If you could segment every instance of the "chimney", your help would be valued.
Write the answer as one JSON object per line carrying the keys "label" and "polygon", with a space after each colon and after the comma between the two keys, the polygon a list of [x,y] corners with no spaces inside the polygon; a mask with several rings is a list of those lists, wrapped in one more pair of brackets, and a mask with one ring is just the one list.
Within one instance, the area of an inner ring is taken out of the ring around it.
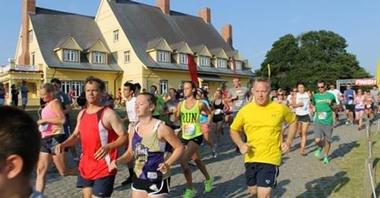
{"label": "chimney", "polygon": [[158,8],[159,7],[162,11],[164,14],[169,15],[170,13],[170,0],[156,0],[156,4]]}
{"label": "chimney", "polygon": [[206,23],[210,24],[211,22],[211,12],[210,8],[206,7],[202,9],[201,9],[198,14],[198,16],[202,18]]}
{"label": "chimney", "polygon": [[29,14],[35,14],[36,12],[36,0],[23,0],[22,11],[22,30],[21,37],[22,35],[21,46],[21,50],[22,48],[21,54],[18,61],[18,64],[24,65],[28,65],[30,64],[29,45]]}
{"label": "chimney", "polygon": [[232,47],[233,43],[232,36],[232,26],[231,24],[227,24],[223,26],[221,31],[221,35],[223,39],[224,39],[226,43]]}

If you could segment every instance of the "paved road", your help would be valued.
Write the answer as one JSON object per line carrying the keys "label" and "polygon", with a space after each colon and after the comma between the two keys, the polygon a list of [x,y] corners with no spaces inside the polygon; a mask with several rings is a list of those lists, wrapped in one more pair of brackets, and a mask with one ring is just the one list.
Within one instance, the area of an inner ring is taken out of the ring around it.
{"label": "paved road", "polygon": [[[365,132],[358,132],[356,128],[343,125],[334,130],[332,152],[331,156],[332,158],[330,165],[324,165],[312,155],[315,148],[313,141],[313,133],[311,127],[308,137],[307,156],[300,156],[298,153],[299,149],[299,138],[296,139],[295,145],[290,153],[286,154],[283,158],[283,163],[280,169],[280,175],[278,179],[278,185],[274,192],[274,197],[327,197],[332,193],[319,190],[328,185],[338,185],[348,179],[343,171],[338,169],[334,161],[343,157],[358,145],[357,141]],[[204,179],[198,170],[193,172],[195,186],[198,190],[197,197],[214,198],[228,197],[239,198],[249,197],[245,185],[244,168],[241,155],[237,154],[228,136],[225,134],[219,148],[220,154],[217,159],[210,158],[209,152],[207,147],[203,147],[204,160],[210,173],[215,179],[215,188],[211,193],[203,194],[203,181]],[[81,197],[80,190],[75,188],[76,177],[59,177],[53,168],[49,174],[46,190],[45,194],[49,197]],[[184,186],[185,180],[177,164],[173,169],[172,184],[172,190],[169,197],[180,197],[184,190]],[[112,197],[129,197],[130,187],[120,187],[120,182],[129,175],[124,167],[117,176],[115,185],[115,189]]]}

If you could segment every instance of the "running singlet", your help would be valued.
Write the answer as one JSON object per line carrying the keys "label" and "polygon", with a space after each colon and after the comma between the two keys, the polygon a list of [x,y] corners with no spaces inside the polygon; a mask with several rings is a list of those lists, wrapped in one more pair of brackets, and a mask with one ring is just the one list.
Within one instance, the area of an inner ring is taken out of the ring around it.
{"label": "running singlet", "polygon": [[142,136],[138,135],[138,130],[139,124],[136,125],[133,136],[132,140],[132,144],[134,160],[134,171],[138,179],[147,180],[154,182],[161,181],[163,178],[163,174],[157,170],[160,164],[164,162],[164,156],[165,152],[166,142],[160,141],[158,138],[158,129],[161,123],[159,120],[153,129],[153,132]]}
{"label": "running singlet", "polygon": [[[39,130],[41,133],[42,138],[49,137],[47,136],[52,136],[56,135],[63,134],[62,126],[60,127],[57,125],[49,123],[45,123],[47,124],[43,124],[39,125]],[[42,110],[41,114],[41,118],[43,119],[47,119],[57,117],[56,113],[52,110],[49,104],[47,104]]]}
{"label": "running singlet", "polygon": [[182,134],[182,138],[186,140],[189,140],[199,136],[202,135],[199,118],[200,118],[200,112],[199,101],[198,99],[191,109],[187,109],[185,105],[186,101],[182,102],[180,111],[181,113],[181,118]]}
{"label": "running singlet", "polygon": [[317,123],[321,125],[332,125],[333,123],[333,111],[331,106],[334,102],[335,104],[335,97],[332,93],[326,92],[324,93],[318,93],[314,95],[313,101],[315,105],[316,113],[315,119],[315,123]]}
{"label": "running singlet", "polygon": [[303,103],[303,106],[301,107],[297,107],[295,110],[296,115],[301,116],[309,115],[309,108],[310,98],[308,94],[308,93],[304,92],[306,93],[300,94],[302,93],[296,93],[296,104]]}
{"label": "running singlet", "polygon": [[364,96],[363,95],[361,96],[357,95],[355,98],[355,109],[360,110],[364,110],[365,108],[364,100]]}
{"label": "running singlet", "polygon": [[354,101],[354,91],[351,89],[347,89],[346,91],[345,89],[344,96],[345,100],[345,104],[349,105],[353,105]]}
{"label": "running singlet", "polygon": [[108,176],[116,174],[116,169],[109,173],[109,166],[112,160],[115,160],[117,157],[117,149],[110,150],[108,154],[103,159],[99,160],[94,160],[94,155],[100,147],[105,145],[116,140],[118,136],[114,131],[105,127],[102,121],[103,113],[107,108],[107,106],[95,113],[89,114],[84,109],[81,119],[80,118],[79,131],[80,139],[82,147],[82,152],[79,164],[79,171],[81,176],[86,179],[90,180],[94,180]]}

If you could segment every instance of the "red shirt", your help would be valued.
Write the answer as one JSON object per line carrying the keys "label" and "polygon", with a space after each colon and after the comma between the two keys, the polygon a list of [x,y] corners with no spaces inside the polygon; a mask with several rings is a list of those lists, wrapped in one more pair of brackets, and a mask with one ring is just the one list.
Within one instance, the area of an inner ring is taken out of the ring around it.
{"label": "red shirt", "polygon": [[95,113],[89,114],[84,110],[79,126],[79,133],[82,147],[82,151],[81,158],[79,164],[79,172],[82,177],[86,179],[93,180],[116,174],[116,169],[109,173],[109,166],[111,162],[117,158],[117,149],[112,149],[103,159],[99,160],[94,160],[94,155],[100,147],[105,145],[116,140],[118,137],[114,130],[106,128],[103,123],[102,120],[103,113],[106,108],[104,108]]}

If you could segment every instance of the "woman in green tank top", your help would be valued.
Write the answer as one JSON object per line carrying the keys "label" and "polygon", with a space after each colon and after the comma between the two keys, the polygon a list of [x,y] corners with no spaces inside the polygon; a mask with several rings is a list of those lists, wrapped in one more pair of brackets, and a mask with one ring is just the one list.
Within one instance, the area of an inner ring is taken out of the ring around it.
{"label": "woman in green tank top", "polygon": [[205,176],[205,192],[210,192],[212,189],[212,184],[213,180],[208,173],[205,165],[202,161],[200,156],[199,147],[202,142],[203,138],[199,120],[201,111],[205,111],[208,115],[212,112],[201,102],[195,98],[196,86],[191,82],[184,82],[184,95],[186,99],[182,102],[178,104],[177,117],[181,119],[182,135],[182,141],[185,145],[185,150],[181,160],[181,165],[187,183],[187,187],[183,197],[188,198],[195,197],[196,191],[193,186],[192,179],[192,173],[189,167],[188,162],[191,158],[194,160],[197,166]]}

